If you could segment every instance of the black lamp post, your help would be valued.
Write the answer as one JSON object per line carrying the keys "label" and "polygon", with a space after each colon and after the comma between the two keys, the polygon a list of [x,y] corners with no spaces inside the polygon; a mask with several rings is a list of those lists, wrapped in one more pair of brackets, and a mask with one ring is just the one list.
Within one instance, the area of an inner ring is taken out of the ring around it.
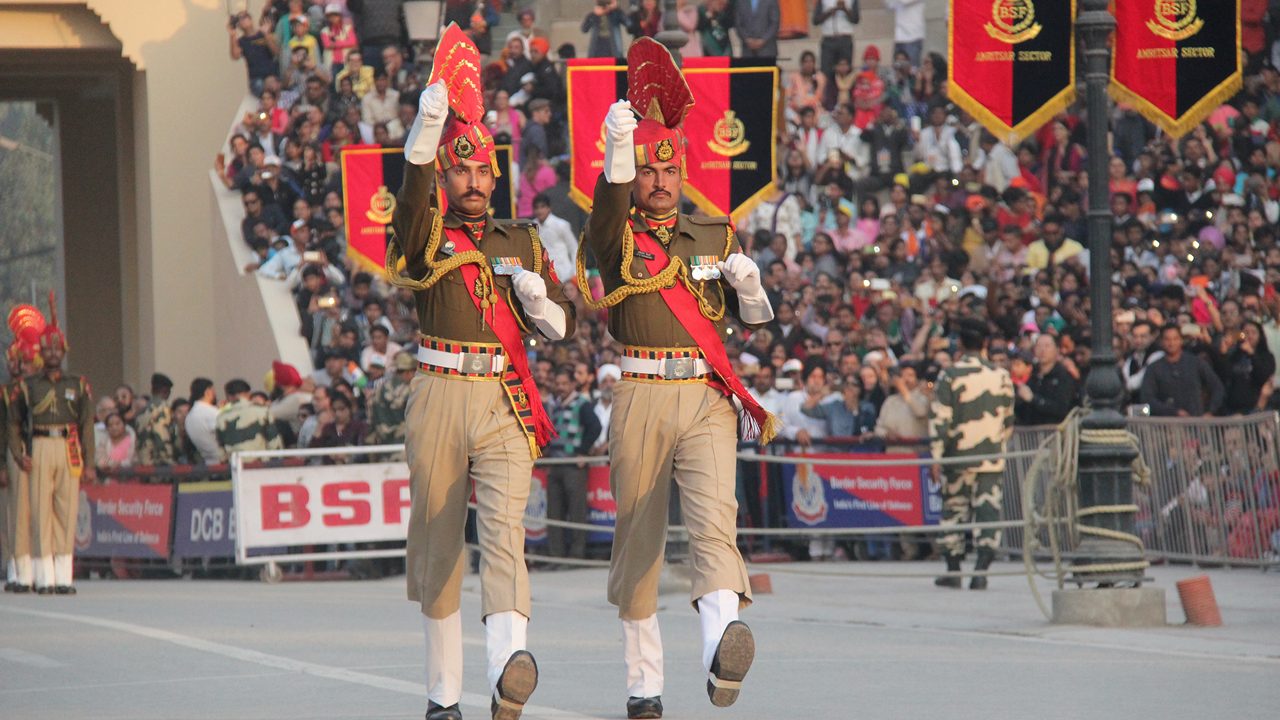
{"label": "black lamp post", "polygon": [[[1110,110],[1106,90],[1109,81],[1110,49],[1107,42],[1115,24],[1106,0],[1081,0],[1077,21],[1080,44],[1084,49],[1088,123],[1088,246],[1090,253],[1090,284],[1092,357],[1085,387],[1090,409],[1081,424],[1085,432],[1079,445],[1078,498],[1080,508],[1130,506],[1134,503],[1132,463],[1137,453],[1128,446],[1086,441],[1090,431],[1124,430],[1126,422],[1120,411],[1124,389],[1112,343],[1111,253],[1112,219],[1109,200],[1107,131]],[[1076,551],[1074,565],[1137,563],[1143,559],[1140,549],[1129,542],[1085,533]],[[1132,535],[1136,525],[1133,511],[1090,513],[1078,519],[1080,525]],[[1075,572],[1074,581],[1107,587],[1141,585],[1142,570],[1096,571]]]}
{"label": "black lamp post", "polygon": [[677,15],[677,0],[665,0],[662,4],[662,29],[655,38],[659,42],[670,50],[678,66],[683,64],[680,49],[689,42],[686,33],[680,28]]}

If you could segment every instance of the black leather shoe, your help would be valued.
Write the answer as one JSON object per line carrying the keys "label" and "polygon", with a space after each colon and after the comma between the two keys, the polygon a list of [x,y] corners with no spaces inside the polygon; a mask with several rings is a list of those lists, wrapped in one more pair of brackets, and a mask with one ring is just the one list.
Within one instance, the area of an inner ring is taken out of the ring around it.
{"label": "black leather shoe", "polygon": [[662,718],[663,710],[660,696],[652,697],[630,697],[627,701],[627,716],[629,720],[646,719],[655,719]]}
{"label": "black leather shoe", "polygon": [[[935,586],[952,589],[962,589],[963,585],[962,578],[955,576],[943,576],[935,579]],[[948,572],[952,573],[956,573],[960,572],[961,568],[962,557],[958,556],[945,556],[945,560]]]}
{"label": "black leather shoe", "polygon": [[15,585],[12,591],[16,594],[24,594],[32,592],[33,588],[31,585],[25,584],[15,584]]}
{"label": "black leather shoe", "polygon": [[8,593],[15,592],[16,587],[17,583],[13,581],[8,581],[4,586],[4,592]]}
{"label": "black leather shoe", "polygon": [[462,720],[462,716],[458,703],[448,707],[443,707],[429,700],[426,716],[426,720]]}
{"label": "black leather shoe", "polygon": [[[975,571],[980,572],[987,571],[994,560],[994,551],[985,548],[978,551]],[[976,575],[971,579],[970,586],[970,590],[983,590],[987,589],[988,583],[988,576]]]}
{"label": "black leather shoe", "polygon": [[525,650],[518,650],[508,660],[498,681],[495,695],[491,699],[491,717],[495,720],[519,720],[523,707],[536,688],[538,679],[538,669],[532,654]]}
{"label": "black leather shoe", "polygon": [[60,585],[54,587],[54,592],[59,595],[75,595],[77,591],[74,586],[66,585]]}
{"label": "black leather shoe", "polygon": [[54,588],[51,586],[40,586],[35,589],[36,594],[41,595],[48,595],[54,593]]}
{"label": "black leather shoe", "polygon": [[714,656],[711,667],[711,676],[707,683],[707,691],[712,704],[718,707],[727,707],[733,704],[737,699],[744,679],[753,661],[755,649],[753,636],[748,626],[740,621],[733,621],[728,625],[723,634]]}

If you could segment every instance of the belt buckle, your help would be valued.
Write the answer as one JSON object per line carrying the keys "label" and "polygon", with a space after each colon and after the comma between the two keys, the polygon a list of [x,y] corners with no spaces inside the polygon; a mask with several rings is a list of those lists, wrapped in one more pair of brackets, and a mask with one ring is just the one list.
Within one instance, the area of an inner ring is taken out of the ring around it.
{"label": "belt buckle", "polygon": [[485,353],[478,353],[462,352],[459,370],[463,373],[468,374],[488,374],[494,372],[493,367],[493,356]]}
{"label": "belt buckle", "polygon": [[693,377],[694,371],[694,358],[689,358],[664,358],[662,365],[662,376],[666,379],[671,380],[688,379]]}

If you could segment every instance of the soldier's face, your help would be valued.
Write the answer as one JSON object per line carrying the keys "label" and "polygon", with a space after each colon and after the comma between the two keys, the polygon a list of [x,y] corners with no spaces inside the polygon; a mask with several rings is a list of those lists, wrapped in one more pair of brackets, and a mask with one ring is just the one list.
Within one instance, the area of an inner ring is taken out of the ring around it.
{"label": "soldier's face", "polygon": [[490,198],[495,187],[495,179],[489,164],[471,160],[465,160],[460,164],[450,168],[442,173],[444,187],[449,206],[466,215],[477,216],[485,214],[488,210]]}
{"label": "soldier's face", "polygon": [[681,178],[679,166],[669,162],[659,162],[638,168],[633,193],[634,202],[639,209],[650,214],[666,214],[678,207],[681,191]]}
{"label": "soldier's face", "polygon": [[64,351],[59,343],[50,343],[42,346],[41,350],[41,354],[45,368],[51,369],[60,367],[62,361],[65,355]]}

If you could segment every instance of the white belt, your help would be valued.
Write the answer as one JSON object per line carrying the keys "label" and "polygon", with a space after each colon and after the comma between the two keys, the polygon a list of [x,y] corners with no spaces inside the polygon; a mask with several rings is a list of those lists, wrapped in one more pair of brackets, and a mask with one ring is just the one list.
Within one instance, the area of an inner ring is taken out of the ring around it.
{"label": "white belt", "polygon": [[620,367],[623,372],[660,377],[669,380],[689,379],[709,375],[712,370],[704,358],[672,358],[652,359],[623,356],[620,360]]}
{"label": "white belt", "polygon": [[457,353],[442,351],[420,346],[417,351],[417,360],[421,363],[439,368],[455,370],[461,373],[474,374],[501,373],[505,368],[505,357],[498,350],[496,354],[486,353]]}

